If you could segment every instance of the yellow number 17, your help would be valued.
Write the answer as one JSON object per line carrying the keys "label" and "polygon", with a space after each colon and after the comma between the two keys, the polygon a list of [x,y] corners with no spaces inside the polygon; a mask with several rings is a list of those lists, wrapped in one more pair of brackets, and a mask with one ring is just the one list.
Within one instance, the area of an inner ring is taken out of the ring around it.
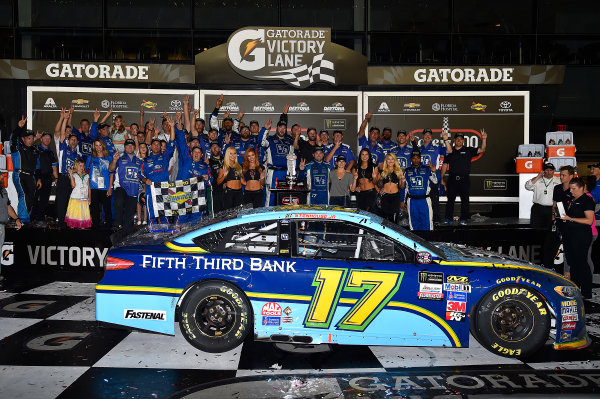
{"label": "yellow number 17", "polygon": [[[399,272],[375,270],[351,270],[346,280],[348,269],[342,268],[318,268],[312,284],[316,289],[304,321],[305,327],[320,328],[329,328],[339,302],[346,303],[354,303],[353,307],[344,315],[336,325],[337,329],[360,331],[364,331],[372,321],[388,303],[399,288],[404,272]],[[340,299],[341,291],[363,292],[367,291],[359,300],[349,299]]]}

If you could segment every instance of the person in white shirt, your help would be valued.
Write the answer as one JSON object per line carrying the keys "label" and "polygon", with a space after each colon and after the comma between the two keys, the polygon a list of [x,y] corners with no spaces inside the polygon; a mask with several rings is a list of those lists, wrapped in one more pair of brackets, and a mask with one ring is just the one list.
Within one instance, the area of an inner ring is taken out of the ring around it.
{"label": "person in white shirt", "polygon": [[555,186],[561,184],[559,179],[554,176],[555,168],[552,163],[545,163],[541,172],[535,177],[529,180],[525,184],[525,188],[529,191],[533,191],[533,204],[531,209],[530,226],[537,229],[550,230],[552,226],[552,216],[553,192]]}

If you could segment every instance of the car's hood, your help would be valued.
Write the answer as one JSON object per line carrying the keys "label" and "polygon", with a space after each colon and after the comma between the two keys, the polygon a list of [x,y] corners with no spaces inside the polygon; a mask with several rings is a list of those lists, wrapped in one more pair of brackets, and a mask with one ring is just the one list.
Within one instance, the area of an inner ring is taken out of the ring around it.
{"label": "car's hood", "polygon": [[541,266],[525,261],[507,256],[496,252],[485,250],[480,248],[472,247],[461,244],[435,242],[431,243],[444,252],[447,262],[474,262],[489,263],[499,265],[508,265],[525,266],[535,268],[542,270],[550,270]]}

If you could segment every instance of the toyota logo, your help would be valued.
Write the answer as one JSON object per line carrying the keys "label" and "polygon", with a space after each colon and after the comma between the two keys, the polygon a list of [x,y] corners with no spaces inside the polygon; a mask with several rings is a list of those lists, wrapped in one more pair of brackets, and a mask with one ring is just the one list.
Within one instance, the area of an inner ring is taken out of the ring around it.
{"label": "toyota logo", "polygon": [[182,103],[180,100],[172,100],[171,102],[171,106],[174,107],[181,107]]}
{"label": "toyota logo", "polygon": [[104,108],[109,108],[110,106],[110,101],[105,99],[106,100],[102,100],[101,105]]}
{"label": "toyota logo", "polygon": [[501,108],[506,109],[510,108],[512,104],[508,101],[502,101],[500,104]]}
{"label": "toyota logo", "polygon": [[432,106],[432,110],[435,111],[440,111],[441,107],[439,103],[433,103]]}

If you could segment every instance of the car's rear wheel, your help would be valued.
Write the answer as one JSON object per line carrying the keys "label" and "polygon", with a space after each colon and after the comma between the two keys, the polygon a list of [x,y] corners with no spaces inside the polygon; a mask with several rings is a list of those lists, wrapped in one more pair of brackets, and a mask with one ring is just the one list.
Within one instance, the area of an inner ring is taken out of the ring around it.
{"label": "car's rear wheel", "polygon": [[251,321],[251,312],[250,303],[242,291],[231,283],[220,281],[211,281],[194,285],[185,295],[179,307],[179,324],[182,332],[187,341],[200,350],[213,353],[229,351],[241,344],[250,331]]}
{"label": "car's rear wheel", "polygon": [[549,313],[544,301],[540,294],[527,287],[516,285],[505,285],[500,287],[496,287],[483,297],[475,311],[474,329],[473,334],[482,345],[492,352],[507,357],[523,358],[533,354],[543,346],[548,337],[551,322]]}

